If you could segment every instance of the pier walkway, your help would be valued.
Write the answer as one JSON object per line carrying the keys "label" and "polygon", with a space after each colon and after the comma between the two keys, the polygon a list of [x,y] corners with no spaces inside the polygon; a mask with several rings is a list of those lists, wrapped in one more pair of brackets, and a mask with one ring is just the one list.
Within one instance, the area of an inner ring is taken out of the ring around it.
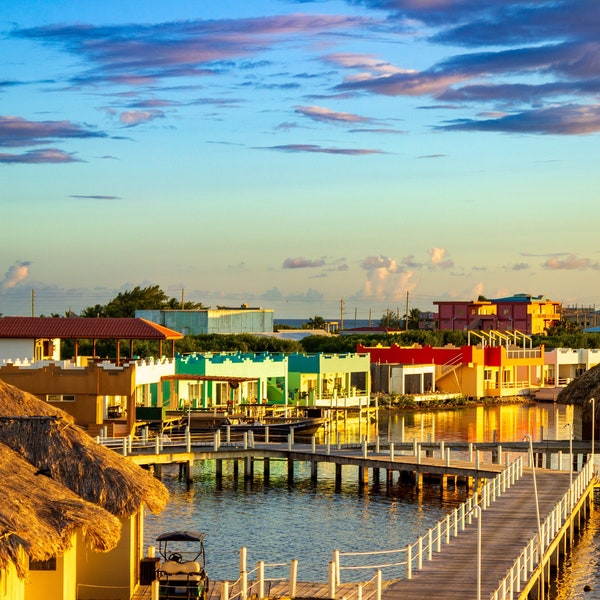
{"label": "pier walkway", "polygon": [[[187,440],[185,447],[155,448],[154,452],[147,448],[123,447],[125,453],[136,463],[156,467],[161,464],[189,464],[196,460],[244,460],[245,476],[252,477],[253,460],[264,460],[266,470],[270,459],[283,459],[288,461],[288,478],[293,482],[295,460],[313,462],[312,474],[316,480],[318,462],[336,463],[336,480],[343,464],[358,467],[359,477],[366,483],[370,469],[377,478],[381,468],[389,474],[395,471],[412,471],[418,479],[424,473],[468,478],[475,482],[473,496],[413,543],[399,549],[335,554],[329,563],[329,582],[267,581],[254,574],[254,582],[245,574],[246,585],[240,588],[239,582],[211,582],[209,600],[240,600],[270,598],[344,598],[351,600],[457,599],[466,600],[524,600],[537,597],[540,589],[546,588],[551,578],[550,568],[559,564],[573,542],[576,531],[592,510],[595,477],[592,461],[583,462],[580,470],[560,470],[564,444],[534,450],[530,439],[529,466],[523,467],[523,455],[527,445],[516,445],[510,450],[520,457],[506,465],[501,464],[502,450],[491,448],[493,462],[483,462],[473,448],[460,448],[461,460],[450,456],[450,444],[438,448],[438,457],[434,456],[435,448],[419,444],[404,449],[406,455],[396,455],[393,446],[383,449],[380,444],[338,448],[317,448],[313,445],[255,444],[246,439],[243,444],[231,443],[199,447]],[[359,554],[365,562],[365,583],[341,583],[342,576]],[[558,471],[537,467],[538,463],[550,463],[543,456],[544,451],[560,455]],[[136,600],[152,599],[150,588],[140,588]],[[567,466],[574,464],[573,448],[567,456]]]}

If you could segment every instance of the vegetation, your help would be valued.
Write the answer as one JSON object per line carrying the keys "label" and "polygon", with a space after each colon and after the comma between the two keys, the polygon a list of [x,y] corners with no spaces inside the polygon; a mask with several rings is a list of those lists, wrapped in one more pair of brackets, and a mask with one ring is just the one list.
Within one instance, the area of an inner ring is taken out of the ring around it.
{"label": "vegetation", "polygon": [[[459,347],[467,344],[469,340],[466,331],[419,330],[420,310],[414,307],[408,313],[408,329],[404,328],[406,315],[400,317],[399,312],[387,309],[380,321],[380,326],[401,330],[394,334],[325,336],[321,335],[309,335],[299,341],[285,340],[268,336],[255,336],[247,334],[231,335],[190,335],[177,342],[175,348],[177,353],[238,351],[245,352],[266,352],[347,353],[356,352],[357,343],[367,347],[376,345],[389,346],[396,344],[402,346],[418,345],[437,347],[452,345]],[[182,308],[180,299],[171,298],[157,285],[143,287],[137,286],[130,290],[120,293],[105,305],[97,305],[85,308],[78,316],[87,317],[135,317],[135,310],[177,310]],[[532,335],[533,347],[544,345],[547,349],[560,348],[600,348],[600,334],[594,333],[588,334],[581,332],[573,322],[563,319],[548,331],[548,335]],[[158,352],[157,342],[135,341],[134,356],[156,356]],[[97,356],[116,356],[115,341],[99,340],[97,344]],[[322,330],[325,326],[325,319],[316,314],[303,324],[303,329]],[[74,355],[74,343],[70,340],[64,340],[62,350],[64,356]],[[80,345],[80,354],[92,354],[91,342],[81,340]],[[187,310],[206,308],[201,302],[184,302],[183,308]],[[120,355],[127,357],[130,349],[129,344],[123,344]],[[481,341],[474,335],[470,343],[477,344]],[[76,316],[70,311],[66,311],[65,317]],[[279,326],[282,331],[286,326]]]}

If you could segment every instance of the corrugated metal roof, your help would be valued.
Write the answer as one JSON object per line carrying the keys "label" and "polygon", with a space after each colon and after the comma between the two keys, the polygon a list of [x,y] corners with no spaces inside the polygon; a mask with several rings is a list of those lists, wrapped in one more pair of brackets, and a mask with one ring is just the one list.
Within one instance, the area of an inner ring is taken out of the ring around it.
{"label": "corrugated metal roof", "polygon": [[140,318],[84,318],[78,317],[70,318],[32,317],[0,317],[0,338],[58,339],[93,339],[176,340],[184,337],[181,333]]}

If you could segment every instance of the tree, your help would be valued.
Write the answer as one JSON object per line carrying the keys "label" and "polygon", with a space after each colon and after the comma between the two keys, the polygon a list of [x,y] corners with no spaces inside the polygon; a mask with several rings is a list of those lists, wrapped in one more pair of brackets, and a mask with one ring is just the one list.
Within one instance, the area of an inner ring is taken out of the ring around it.
{"label": "tree", "polygon": [[304,324],[303,328],[310,329],[325,329],[325,320],[320,316],[316,315],[313,317],[309,318],[308,322]]}
{"label": "tree", "polygon": [[421,312],[418,308],[410,309],[408,316],[408,329],[419,329],[419,325],[421,318]]}
{"label": "tree", "polygon": [[[131,290],[119,293],[116,297],[109,301],[105,306],[97,305],[93,307],[89,307],[80,312],[82,317],[135,317],[135,310],[181,310],[181,301],[174,298],[168,298],[167,294],[157,285],[142,288],[138,285]],[[190,310],[205,308],[201,302],[189,302],[184,302],[183,309]]]}
{"label": "tree", "polygon": [[388,309],[386,311],[380,320],[379,326],[391,329],[400,329],[403,322],[400,318],[399,313]]}

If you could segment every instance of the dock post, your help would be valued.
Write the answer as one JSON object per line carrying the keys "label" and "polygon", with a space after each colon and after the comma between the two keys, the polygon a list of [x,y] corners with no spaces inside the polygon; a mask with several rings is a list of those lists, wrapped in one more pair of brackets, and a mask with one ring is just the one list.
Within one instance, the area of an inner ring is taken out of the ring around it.
{"label": "dock post", "polygon": [[236,479],[238,478],[239,470],[239,464],[237,459],[234,459],[233,462],[233,471],[234,479]]}
{"label": "dock post", "polygon": [[297,581],[298,559],[293,559],[290,564],[290,588],[289,592],[290,598],[296,598]]}
{"label": "dock post", "polygon": [[253,478],[254,465],[254,461],[253,457],[246,457],[244,460],[244,479],[247,481],[252,480]]}
{"label": "dock post", "polygon": [[311,479],[312,483],[316,485],[318,481],[318,462],[314,459],[311,463]]}
{"label": "dock post", "polygon": [[291,488],[294,484],[294,462],[293,458],[289,457],[287,463],[288,461],[288,484]]}
{"label": "dock post", "polygon": [[223,460],[218,458],[215,462],[215,472],[216,478],[217,480],[221,480],[223,476]]}
{"label": "dock post", "polygon": [[159,582],[158,580],[154,580],[151,584],[151,600],[159,600]]}
{"label": "dock post", "polygon": [[264,560],[259,560],[257,567],[258,589],[258,599],[261,600],[265,597],[265,590],[264,567]]}
{"label": "dock post", "polygon": [[263,474],[264,484],[267,485],[269,484],[270,474],[270,458],[266,457],[264,458],[263,469]]}
{"label": "dock post", "polygon": [[337,463],[336,462],[335,469],[335,490],[338,491],[341,489],[342,477],[342,465]]}
{"label": "dock post", "polygon": [[330,599],[335,599],[336,590],[335,579],[335,566],[332,560],[331,562],[330,560],[328,572],[329,596]]}
{"label": "dock post", "polygon": [[245,546],[240,549],[240,583],[241,587],[240,596],[241,600],[246,600],[248,595],[247,574],[247,563],[246,559],[247,555],[247,550]]}

